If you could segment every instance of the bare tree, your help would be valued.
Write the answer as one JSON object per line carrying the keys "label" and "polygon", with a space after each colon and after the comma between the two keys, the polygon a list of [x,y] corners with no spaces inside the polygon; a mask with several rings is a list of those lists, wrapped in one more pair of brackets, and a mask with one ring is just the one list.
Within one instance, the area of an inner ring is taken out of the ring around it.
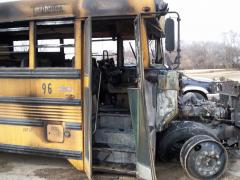
{"label": "bare tree", "polygon": [[240,34],[237,33],[232,31],[228,31],[230,32],[223,33],[223,41],[221,42],[204,42],[182,43],[182,66],[180,66],[184,69],[197,69],[224,68],[240,68]]}

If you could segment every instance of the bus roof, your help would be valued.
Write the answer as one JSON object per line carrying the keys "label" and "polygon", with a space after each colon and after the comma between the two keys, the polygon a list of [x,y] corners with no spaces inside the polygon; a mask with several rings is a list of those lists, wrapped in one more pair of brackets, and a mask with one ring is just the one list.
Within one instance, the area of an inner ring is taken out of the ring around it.
{"label": "bus roof", "polygon": [[95,17],[108,16],[122,16],[135,15],[139,14],[145,10],[148,10],[148,12],[155,12],[157,7],[162,0],[15,0],[15,1],[0,3],[0,22],[9,22],[14,21],[33,20],[45,19],[64,18],[72,17],[76,18]]}

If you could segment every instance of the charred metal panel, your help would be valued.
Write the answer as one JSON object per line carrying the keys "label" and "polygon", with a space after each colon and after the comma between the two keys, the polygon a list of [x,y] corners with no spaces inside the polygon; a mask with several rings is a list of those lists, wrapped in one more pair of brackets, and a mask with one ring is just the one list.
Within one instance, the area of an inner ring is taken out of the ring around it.
{"label": "charred metal panel", "polygon": [[[151,112],[150,125],[154,124],[157,130],[158,131],[162,131],[165,125],[169,123],[177,116],[178,112],[178,102],[179,80],[179,74],[175,71],[166,71],[154,69],[147,69],[149,70],[145,70],[145,77],[147,82],[145,90],[146,91],[147,99],[149,99],[145,101],[149,104],[147,106],[155,112]],[[151,87],[150,89],[148,88]]]}
{"label": "charred metal panel", "polygon": [[137,0],[18,0],[20,1],[0,3],[0,22],[21,21],[25,20],[46,19],[51,19],[73,17],[77,18],[86,17],[93,16],[91,17],[110,16],[117,16],[136,15],[144,12],[144,9],[148,9],[148,12],[155,12],[160,0],[144,0],[141,1]]}
{"label": "charred metal panel", "polygon": [[161,131],[165,125],[169,123],[177,116],[178,112],[178,99],[179,81],[179,77],[177,72],[175,71],[162,71],[158,76],[157,100],[157,110],[156,125],[158,130]]}
{"label": "charred metal panel", "polygon": [[146,125],[146,121],[144,113],[144,108],[143,97],[141,97],[141,90],[137,88],[135,89],[129,89],[128,94],[129,92],[129,99],[132,118],[136,129],[135,128],[136,138],[136,154],[137,160],[136,158],[137,164],[136,162],[137,174],[138,178],[153,180],[155,179],[155,174],[152,173],[151,159],[148,148],[150,143],[150,137],[149,139],[150,134],[148,134],[148,130]]}
{"label": "charred metal panel", "polygon": [[156,8],[155,0],[144,0],[138,1],[140,0],[79,0],[78,10],[80,15],[80,17],[86,17],[90,16],[94,17],[107,16],[117,16],[136,15],[142,13],[147,6],[150,12],[155,12]]}
{"label": "charred metal panel", "polygon": [[232,99],[233,105],[234,110],[232,114],[233,118],[235,121],[236,126],[240,127],[240,97],[235,97]]}
{"label": "charred metal panel", "polygon": [[81,16],[113,16],[132,15],[136,15],[142,13],[140,12],[144,12],[144,7],[148,7],[151,12],[154,12],[156,10],[155,5],[155,1],[153,0],[141,0],[143,1],[135,0],[87,0],[83,0],[81,3],[80,12]]}
{"label": "charred metal panel", "polygon": [[128,0],[117,0],[119,1],[113,0],[84,0],[81,5],[83,6],[79,9],[82,9],[82,7],[85,11],[81,14],[84,14],[84,16],[90,16],[88,15],[94,16],[98,15],[103,16],[103,15],[107,16],[117,14],[121,14],[124,12],[133,13],[131,14],[135,13],[135,11],[134,7],[130,6]]}
{"label": "charred metal panel", "polygon": [[135,117],[138,117],[137,121],[137,162],[136,166],[138,178],[149,179],[153,180],[157,179],[156,177],[156,173],[154,159],[154,155],[153,146],[154,136],[156,136],[155,130],[151,127],[149,127],[148,111],[147,107],[148,105],[146,101],[147,98],[145,90],[145,77],[144,68],[146,64],[146,59],[148,59],[148,53],[147,55],[145,40],[147,39],[146,34],[146,30],[145,26],[144,21],[139,15],[135,20],[135,29],[136,47],[137,65],[137,69],[139,73],[139,88],[135,90],[135,98],[137,102],[136,104],[137,108],[136,111],[138,115]]}
{"label": "charred metal panel", "polygon": [[11,2],[1,3],[0,6],[0,22],[19,21],[35,19],[41,19],[56,18],[71,17],[76,16],[78,11],[77,10],[75,5],[78,3],[78,0],[60,0],[56,1],[52,0],[19,0],[21,1]]}
{"label": "charred metal panel", "polygon": [[238,82],[234,81],[225,81],[227,82],[222,82],[220,86],[222,87],[220,87],[221,91],[221,94],[232,96],[239,97],[240,95],[240,84]]}
{"label": "charred metal panel", "polygon": [[92,20],[90,17],[85,21],[84,28],[84,78],[84,127],[84,166],[86,174],[90,180],[91,178],[92,180],[92,86],[90,82],[92,82],[92,65],[91,61],[92,57],[91,56],[92,48],[91,44],[92,44],[91,38],[92,40]]}
{"label": "charred metal panel", "polygon": [[222,82],[220,88],[221,92],[220,93],[220,100],[225,106],[230,108],[231,110],[231,118],[234,122],[235,120],[235,125],[238,127],[240,127],[240,83],[238,82],[232,81],[228,81],[226,82]]}

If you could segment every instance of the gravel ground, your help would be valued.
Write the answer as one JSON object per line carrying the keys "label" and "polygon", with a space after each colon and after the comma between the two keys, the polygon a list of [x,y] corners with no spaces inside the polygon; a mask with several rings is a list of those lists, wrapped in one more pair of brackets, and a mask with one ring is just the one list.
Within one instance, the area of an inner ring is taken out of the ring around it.
{"label": "gravel ground", "polygon": [[[14,154],[2,153],[0,155],[0,179],[3,180],[80,180],[87,180],[86,176],[82,173],[74,169],[66,160],[49,158],[33,156],[18,155]],[[185,174],[182,168],[178,162],[175,163],[162,163],[157,165],[157,173],[158,179],[167,180],[190,180]],[[228,169],[222,179],[223,180],[236,180],[240,179],[240,160],[235,158],[231,157],[229,163]],[[94,177],[95,180],[134,180],[135,178],[130,177],[116,176],[104,175],[99,174]]]}

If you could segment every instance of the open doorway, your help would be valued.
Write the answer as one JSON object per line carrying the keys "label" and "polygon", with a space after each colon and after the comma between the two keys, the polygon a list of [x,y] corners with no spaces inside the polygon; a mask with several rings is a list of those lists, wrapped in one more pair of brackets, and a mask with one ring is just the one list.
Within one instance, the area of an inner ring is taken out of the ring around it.
{"label": "open doorway", "polygon": [[135,175],[136,157],[136,143],[132,120],[130,112],[128,93],[128,88],[136,88],[138,83],[136,61],[135,46],[134,19],[113,19],[109,20],[93,20],[92,23],[92,101],[92,139],[93,148],[92,152],[93,162],[93,170],[98,171],[104,171],[121,173]]}

